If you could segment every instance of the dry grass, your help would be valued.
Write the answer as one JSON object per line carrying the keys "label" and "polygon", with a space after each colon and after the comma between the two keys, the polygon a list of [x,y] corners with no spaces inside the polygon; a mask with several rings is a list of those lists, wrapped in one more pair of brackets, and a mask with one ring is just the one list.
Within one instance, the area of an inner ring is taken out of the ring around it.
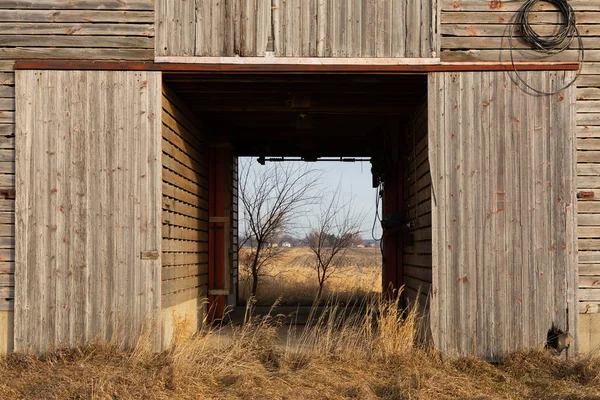
{"label": "dry grass", "polygon": [[[260,278],[256,299],[258,304],[269,305],[277,302],[281,305],[312,305],[318,290],[318,284],[315,270],[311,268],[312,253],[307,247],[284,249],[282,256],[278,259],[276,264],[265,270],[266,274]],[[353,248],[347,254],[345,265],[337,269],[335,274],[326,282],[323,294],[324,298],[335,296],[341,302],[346,302],[352,298],[364,298],[381,293],[381,282],[382,262],[380,248],[365,248],[361,249]],[[249,273],[240,265],[239,283],[240,299],[244,304],[250,295],[251,281]],[[240,260],[244,259],[243,252],[248,250],[243,248]]]}
{"label": "dry grass", "polygon": [[291,331],[285,342],[279,339],[282,328],[278,317],[249,317],[242,326],[226,327],[227,339],[222,341],[223,330],[207,328],[194,337],[180,337],[172,349],[161,354],[152,354],[146,340],[141,340],[132,351],[121,351],[117,345],[95,344],[72,350],[59,350],[40,358],[14,354],[0,360],[0,391],[2,399],[35,398],[70,399],[335,399],[600,399],[600,357],[590,357],[569,361],[562,361],[543,351],[533,351],[511,355],[498,367],[473,358],[443,359],[436,353],[418,345],[415,331],[419,321],[414,312],[401,312],[395,304],[379,300],[371,300],[361,313],[348,314],[339,303],[330,305],[325,314],[315,314],[306,328],[295,335]]}

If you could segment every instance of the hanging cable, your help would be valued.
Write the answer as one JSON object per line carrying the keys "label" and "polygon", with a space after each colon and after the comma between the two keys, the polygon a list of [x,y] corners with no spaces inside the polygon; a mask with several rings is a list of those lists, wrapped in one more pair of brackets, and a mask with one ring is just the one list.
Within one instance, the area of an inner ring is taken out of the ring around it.
{"label": "hanging cable", "polygon": [[[509,44],[510,48],[510,57],[513,69],[518,80],[526,86],[530,90],[540,95],[552,95],[560,92],[568,88],[574,84],[580,75],[585,56],[582,38],[576,24],[575,12],[567,0],[528,0],[519,10],[515,17],[514,24],[511,23]],[[519,75],[514,58],[514,49],[513,42],[515,35],[515,27],[520,27],[523,40],[529,44],[535,51],[544,54],[544,58],[560,53],[568,49],[577,37],[578,44],[578,56],[579,70],[573,79],[568,83],[559,89],[548,92],[531,86]],[[558,32],[549,36],[543,36],[537,33],[532,27],[529,20],[529,15],[533,10],[534,6],[541,1],[546,2],[554,5],[565,20]]]}

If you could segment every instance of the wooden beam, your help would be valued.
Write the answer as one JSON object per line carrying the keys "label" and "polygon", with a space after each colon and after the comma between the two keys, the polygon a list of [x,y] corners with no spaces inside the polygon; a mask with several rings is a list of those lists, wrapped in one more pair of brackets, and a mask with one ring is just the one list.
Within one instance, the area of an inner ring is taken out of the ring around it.
{"label": "wooden beam", "polygon": [[[579,70],[579,64],[575,62],[520,62],[513,65],[509,62],[443,62],[436,64],[364,64],[334,64],[323,61],[319,64],[282,64],[268,63],[269,59],[264,58],[264,64],[247,64],[181,63],[162,63],[138,61],[106,61],[72,60],[34,59],[16,61],[14,69],[29,70],[37,69],[48,70],[104,70],[186,72],[211,73],[267,73],[271,74],[310,73],[368,73],[372,74],[381,73],[393,74],[400,73],[415,74],[435,72],[499,71],[508,71],[514,68],[521,71],[560,70]],[[361,59],[347,59],[351,61]]]}

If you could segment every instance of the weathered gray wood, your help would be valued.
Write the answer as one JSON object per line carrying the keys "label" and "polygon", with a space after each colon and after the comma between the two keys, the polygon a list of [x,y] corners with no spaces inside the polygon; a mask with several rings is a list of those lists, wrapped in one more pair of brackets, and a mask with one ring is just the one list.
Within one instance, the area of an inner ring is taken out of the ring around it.
{"label": "weathered gray wood", "polygon": [[146,10],[150,11],[154,9],[154,4],[152,0],[3,0],[0,4],[0,9],[81,9],[94,10],[98,9],[115,10]]}
{"label": "weathered gray wood", "polygon": [[160,223],[161,213],[160,190],[160,119],[161,73],[149,72],[56,71],[18,71],[17,76],[18,132],[17,137],[17,177],[16,230],[18,239],[15,274],[16,302],[15,317],[19,324],[15,332],[15,346],[22,351],[42,351],[56,345],[79,343],[99,337],[107,339],[124,334],[121,328],[124,324],[131,328],[122,340],[130,341],[144,324],[157,322],[160,311],[160,260],[140,260],[141,251],[159,250],[161,242]]}
{"label": "weathered gray wood", "polygon": [[[179,56],[189,54],[191,47],[195,45],[194,53],[198,56],[265,56],[270,36],[273,41],[275,55],[283,57],[406,57],[429,58],[439,53],[439,42],[432,32],[438,32],[437,23],[437,0],[398,2],[390,0],[361,1],[357,0],[277,0],[271,1],[215,0],[175,1],[159,0],[157,7],[157,29],[156,54],[160,56]],[[191,35],[186,30],[189,24],[194,24]]]}
{"label": "weathered gray wood", "polygon": [[162,211],[162,259],[163,271],[161,276],[163,293],[162,306],[169,307],[191,299],[206,292],[206,274],[208,270],[208,167],[208,154],[203,147],[205,139],[199,124],[194,116],[180,99],[164,84],[162,102],[162,164],[163,170]]}
{"label": "weathered gray wood", "polygon": [[[543,345],[552,323],[577,335],[576,300],[577,282],[575,182],[575,125],[574,89],[567,90],[561,96],[535,97],[526,94],[512,82],[507,74],[496,72],[474,72],[470,73],[441,73],[430,77],[429,105],[436,111],[429,114],[429,153],[434,201],[432,206],[433,264],[431,324],[435,345],[446,355],[477,354],[490,360],[517,349]],[[551,86],[553,80],[563,80],[561,72],[527,72],[523,76],[534,84]],[[562,134],[547,135],[551,130]]]}
{"label": "weathered gray wood", "polygon": [[0,22],[51,22],[55,23],[66,22],[122,23],[141,23],[154,24],[154,12],[144,11],[104,11],[96,9],[92,10],[43,10],[21,9],[0,9]]}

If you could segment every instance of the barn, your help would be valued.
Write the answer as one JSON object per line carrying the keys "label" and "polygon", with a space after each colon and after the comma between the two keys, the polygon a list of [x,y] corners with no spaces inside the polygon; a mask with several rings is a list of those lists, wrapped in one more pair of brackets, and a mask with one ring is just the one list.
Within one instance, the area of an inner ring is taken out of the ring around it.
{"label": "barn", "polygon": [[[237,157],[369,157],[383,186],[384,217],[401,216],[403,227],[385,230],[383,288],[403,286],[407,301],[419,301],[430,341],[445,355],[476,355],[493,361],[514,350],[544,346],[551,331],[574,337],[568,355],[600,347],[600,0],[571,0],[572,11],[557,8],[557,1],[393,0],[3,0],[0,9],[0,351],[36,352],[118,335],[127,341],[149,326],[157,351],[170,346],[175,318],[186,317],[196,328],[207,314],[214,318],[237,302]],[[568,27],[573,41],[561,51],[542,55],[523,38],[526,25],[542,35],[553,35]],[[524,6],[532,6],[524,22],[518,18]]]}

